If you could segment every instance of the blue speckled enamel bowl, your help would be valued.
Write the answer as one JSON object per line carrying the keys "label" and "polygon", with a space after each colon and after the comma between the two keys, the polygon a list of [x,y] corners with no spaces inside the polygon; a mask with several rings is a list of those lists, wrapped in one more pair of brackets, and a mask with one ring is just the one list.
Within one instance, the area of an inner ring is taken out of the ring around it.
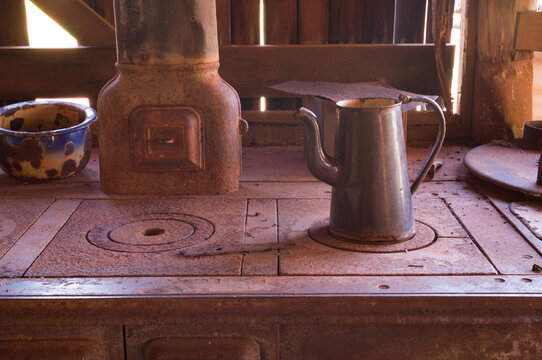
{"label": "blue speckled enamel bowl", "polygon": [[91,134],[89,126],[96,118],[96,113],[92,108],[72,103],[48,101],[44,102],[29,101],[10,105],[0,108],[0,167],[8,174],[16,178],[26,181],[33,181],[68,177],[83,169],[88,163],[91,152]]}

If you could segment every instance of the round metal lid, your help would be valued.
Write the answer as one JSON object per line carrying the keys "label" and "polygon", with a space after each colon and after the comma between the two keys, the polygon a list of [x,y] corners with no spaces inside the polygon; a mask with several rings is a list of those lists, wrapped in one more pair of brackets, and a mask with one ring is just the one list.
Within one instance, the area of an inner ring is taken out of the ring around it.
{"label": "round metal lid", "polygon": [[465,165],[472,173],[482,179],[502,187],[538,198],[542,197],[542,186],[537,185],[538,162],[540,157],[540,151],[535,151],[527,150],[515,143],[497,144],[490,143],[475,148],[469,151],[465,157]]}
{"label": "round metal lid", "polygon": [[214,225],[206,219],[190,215],[171,213],[162,214],[149,214],[118,219],[101,224],[90,230],[87,234],[87,240],[95,246],[112,251],[146,253],[176,250],[194,245],[204,241],[211,237],[214,231]]}
{"label": "round metal lid", "polygon": [[363,243],[335,237],[330,234],[329,229],[329,221],[325,220],[314,224],[309,230],[310,237],[317,242],[327,246],[343,250],[372,253],[391,253],[412,251],[426,247],[434,242],[437,238],[436,233],[430,226],[416,220],[415,224],[416,232],[415,236],[408,240],[396,243],[386,244],[373,244]]}

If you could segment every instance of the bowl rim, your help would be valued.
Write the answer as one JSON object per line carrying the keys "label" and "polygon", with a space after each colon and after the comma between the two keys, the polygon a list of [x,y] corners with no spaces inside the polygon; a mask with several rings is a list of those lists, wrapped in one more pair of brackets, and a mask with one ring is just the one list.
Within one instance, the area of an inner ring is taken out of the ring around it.
{"label": "bowl rim", "polygon": [[0,108],[0,116],[4,116],[3,114],[7,111],[12,110],[16,108],[25,106],[30,107],[35,107],[41,105],[56,105],[74,107],[85,112],[86,116],[84,121],[76,125],[69,127],[55,130],[41,131],[36,132],[16,131],[3,128],[0,128],[0,136],[5,135],[15,137],[26,137],[31,136],[38,137],[55,136],[70,133],[87,127],[98,118],[96,112],[93,108],[83,105],[66,101],[54,101],[49,100],[45,101],[27,101],[8,105]]}

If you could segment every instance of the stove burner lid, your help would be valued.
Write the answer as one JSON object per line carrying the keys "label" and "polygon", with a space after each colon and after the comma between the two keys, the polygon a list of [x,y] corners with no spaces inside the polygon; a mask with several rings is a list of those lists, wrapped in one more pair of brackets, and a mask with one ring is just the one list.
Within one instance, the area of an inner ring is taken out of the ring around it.
{"label": "stove burner lid", "polygon": [[415,221],[416,235],[408,240],[400,242],[387,244],[377,243],[372,244],[368,243],[359,242],[332,236],[329,231],[329,220],[326,219],[311,226],[309,233],[310,237],[317,242],[330,247],[344,250],[371,253],[393,253],[406,252],[420,249],[428,246],[434,242],[437,238],[436,233],[430,226],[417,220]]}
{"label": "stove burner lid", "polygon": [[214,232],[214,227],[211,222],[203,218],[191,215],[172,213],[164,213],[160,214],[149,214],[118,219],[101,224],[90,230],[87,234],[87,240],[95,246],[108,250],[122,252],[147,253],[177,250],[197,244],[210,238]]}

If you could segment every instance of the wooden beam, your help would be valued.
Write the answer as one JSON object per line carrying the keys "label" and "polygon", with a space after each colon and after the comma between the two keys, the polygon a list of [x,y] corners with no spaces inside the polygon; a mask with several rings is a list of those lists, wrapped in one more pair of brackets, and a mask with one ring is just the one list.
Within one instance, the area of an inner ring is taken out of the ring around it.
{"label": "wooden beam", "polygon": [[[294,45],[258,46],[228,46],[220,47],[221,65],[220,72],[223,78],[236,88],[241,97],[252,97],[267,96],[284,97],[289,95],[267,88],[270,85],[291,80],[345,82],[358,82],[376,80],[381,80],[399,89],[426,94],[438,94],[439,88],[433,57],[432,45]],[[114,47],[83,47],[68,49],[36,49],[25,47],[0,47],[0,77],[4,83],[11,86],[0,87],[0,98],[48,96],[85,95],[99,90],[115,73],[116,52]],[[450,62],[447,67],[451,76],[453,46],[449,46],[447,58]]]}
{"label": "wooden beam", "polygon": [[526,11],[518,13],[518,18],[515,42],[515,50],[523,50],[542,51],[542,12]]}
{"label": "wooden beam", "polygon": [[[241,97],[251,97],[260,96],[283,97],[288,95],[266,88],[271,85],[292,80],[308,81],[357,82],[379,80],[397,88],[408,91],[427,94],[440,94],[440,87],[435,66],[433,45],[363,45],[308,45],[256,46],[231,46],[221,47],[220,57],[221,61],[220,75],[235,87]],[[454,46],[447,46],[446,68],[450,77],[452,72]]]}
{"label": "wooden beam", "polygon": [[82,0],[32,0],[34,4],[46,13],[78,40],[79,45],[88,46],[115,46],[115,31],[113,26],[97,13]]}
{"label": "wooden beam", "polygon": [[87,47],[56,49],[43,49],[23,47],[0,47],[0,76],[5,84],[11,85],[0,87],[0,99],[32,99],[38,97],[95,97],[103,85],[115,75],[115,67],[116,51],[114,47],[101,48],[97,47]]}

